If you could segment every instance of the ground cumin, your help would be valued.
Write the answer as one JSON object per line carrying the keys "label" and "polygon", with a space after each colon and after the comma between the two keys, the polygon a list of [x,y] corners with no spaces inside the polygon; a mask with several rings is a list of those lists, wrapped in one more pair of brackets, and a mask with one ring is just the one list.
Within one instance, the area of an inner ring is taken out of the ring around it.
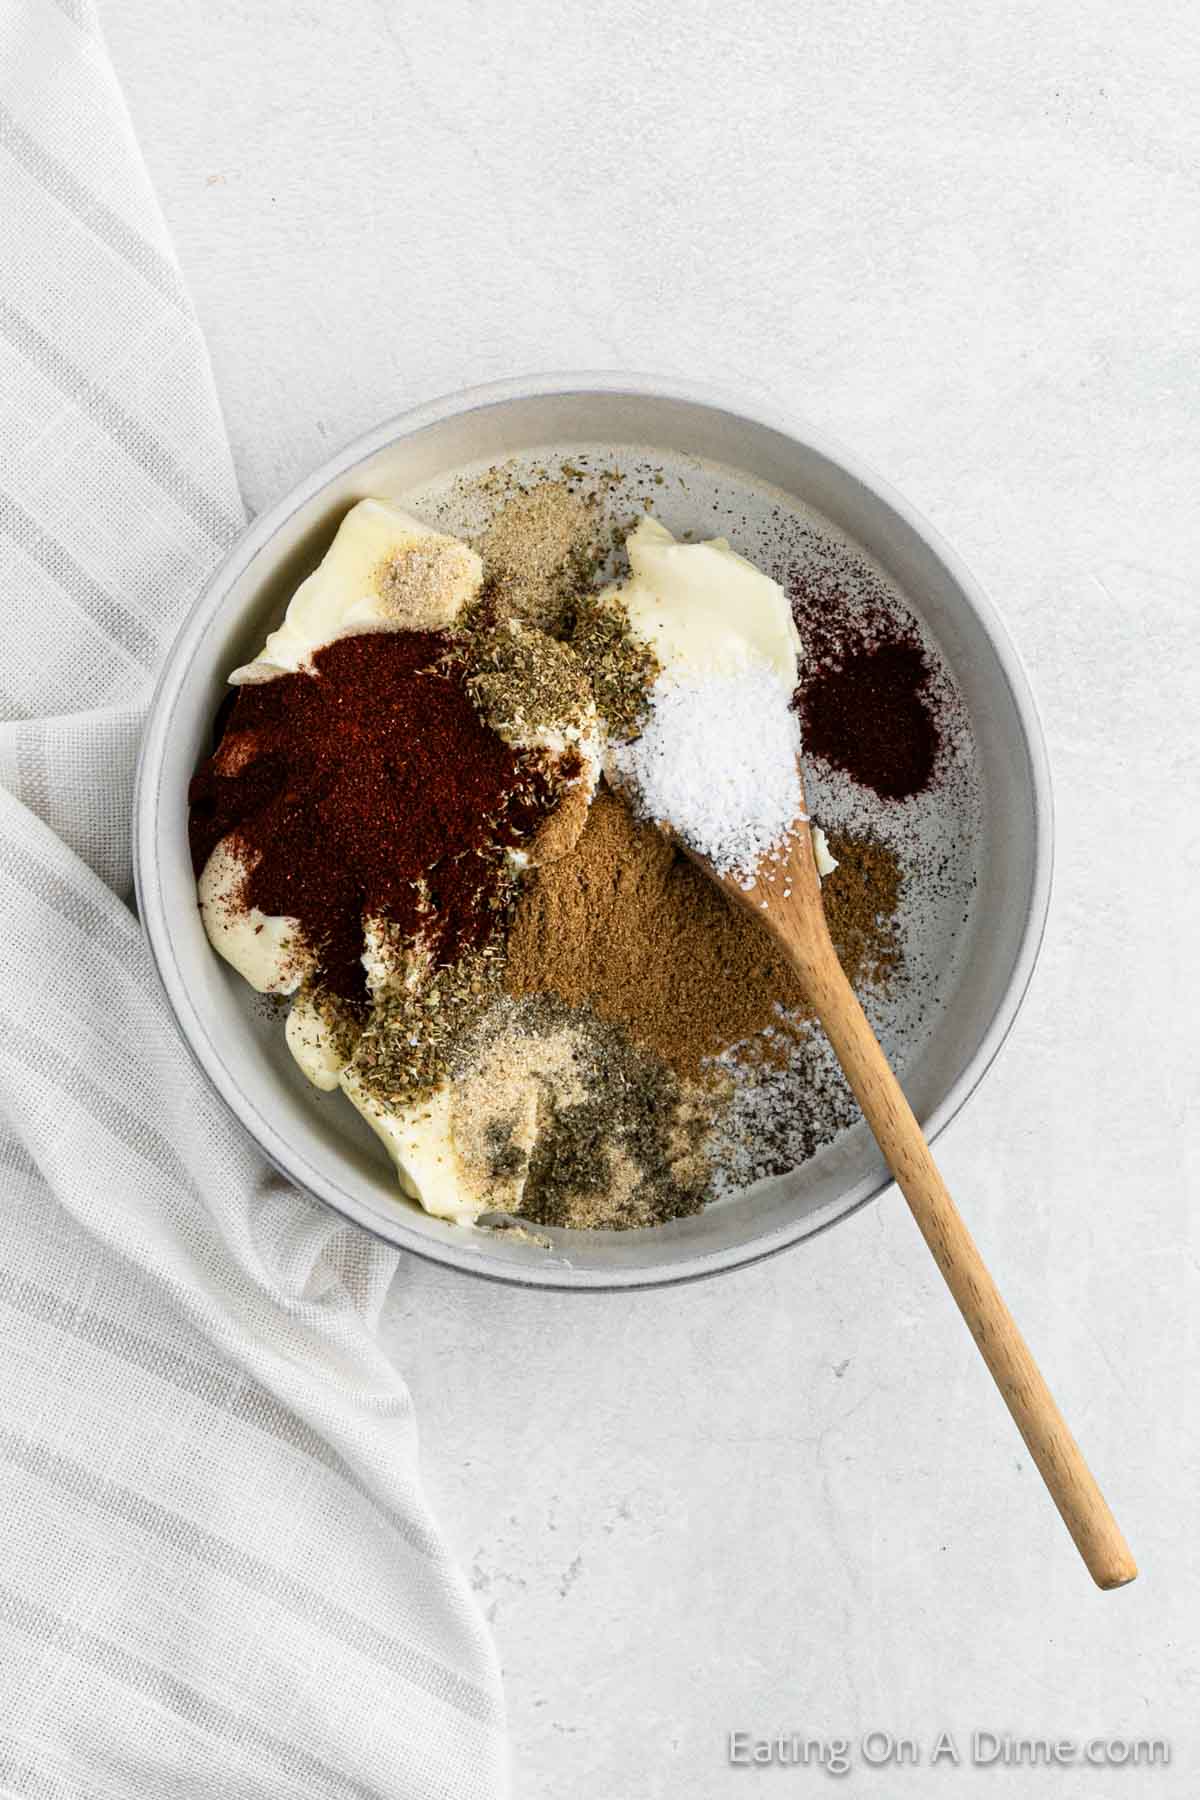
{"label": "ground cumin", "polygon": [[829,832],[829,850],[838,861],[838,868],[824,881],[822,891],[825,914],[840,959],[854,986],[886,987],[901,961],[901,948],[896,921],[904,879],[895,852],[869,832],[843,833]]}
{"label": "ground cumin", "polygon": [[[780,1011],[804,1012],[800,990],[763,927],[750,914],[732,911],[717,888],[652,826],[636,822],[622,801],[602,789],[577,846],[569,855],[536,871],[522,891],[509,936],[505,985],[514,997],[551,991],[573,1006],[590,1005],[600,1016],[623,1024],[634,1039],[655,1051],[685,1077],[697,1074],[704,1060],[780,1022]],[[830,842],[842,865],[826,884],[826,911],[851,980],[887,981],[899,955],[893,922],[901,880],[893,854],[873,839],[844,836]]]}

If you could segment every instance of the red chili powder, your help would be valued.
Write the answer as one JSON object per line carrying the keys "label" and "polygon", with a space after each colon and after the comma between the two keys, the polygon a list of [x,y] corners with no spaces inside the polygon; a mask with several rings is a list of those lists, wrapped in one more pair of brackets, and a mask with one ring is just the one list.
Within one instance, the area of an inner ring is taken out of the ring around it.
{"label": "red chili powder", "polygon": [[320,959],[320,977],[333,991],[353,1000],[364,995],[363,914],[382,914],[407,936],[430,924],[418,883],[427,887],[436,932],[435,957],[443,964],[484,943],[495,929],[505,850],[526,843],[555,803],[554,790],[531,758],[513,751],[480,720],[444,636],[431,633],[379,633],[343,638],[316,653],[313,674],[299,673],[240,688],[217,752],[199,769],[191,784],[189,832],[194,867],[199,871],[218,841],[229,834],[254,865],[241,899],[268,914],[294,916]]}
{"label": "red chili powder", "polygon": [[905,799],[926,789],[933,775],[939,747],[939,732],[921,691],[929,674],[925,653],[918,642],[892,641],[848,651],[836,666],[817,669],[802,686],[799,699],[805,750],[839,768],[884,799]]}
{"label": "red chili powder", "polygon": [[802,641],[801,682],[794,701],[802,722],[804,751],[831,764],[882,798],[900,800],[924,791],[934,778],[941,744],[941,731],[929,685],[930,667],[913,623],[897,614],[895,603],[874,573],[845,548],[813,539],[805,567],[788,573],[787,588]]}

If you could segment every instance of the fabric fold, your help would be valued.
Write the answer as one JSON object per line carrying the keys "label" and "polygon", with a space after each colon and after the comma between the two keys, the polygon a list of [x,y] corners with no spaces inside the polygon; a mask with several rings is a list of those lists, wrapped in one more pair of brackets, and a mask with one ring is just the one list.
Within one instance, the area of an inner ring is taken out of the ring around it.
{"label": "fabric fold", "polygon": [[0,1500],[1,1790],[15,1794],[195,1800],[216,1792],[276,1796],[495,1796],[506,1791],[503,1709],[494,1648],[422,1493],[413,1410],[403,1380],[372,1334],[398,1256],[284,1183],[229,1116],[179,1041],[130,906],[129,819],[137,744],[155,670],[184,612],[244,518],[203,345],[88,0],[0,0],[0,196],[7,239],[0,284]]}

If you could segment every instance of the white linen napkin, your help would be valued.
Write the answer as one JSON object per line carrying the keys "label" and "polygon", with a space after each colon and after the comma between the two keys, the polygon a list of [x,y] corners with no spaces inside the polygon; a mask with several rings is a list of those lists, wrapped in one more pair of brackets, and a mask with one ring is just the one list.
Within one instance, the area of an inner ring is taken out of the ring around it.
{"label": "white linen napkin", "polygon": [[135,748],[155,666],[206,572],[237,533],[243,514],[200,338],[88,0],[0,0],[0,1003],[0,1792],[45,1800],[494,1796],[506,1790],[502,1704],[493,1648],[422,1497],[410,1396],[371,1332],[397,1258],[274,1175],[208,1089],[174,1032],[130,907],[129,816]]}

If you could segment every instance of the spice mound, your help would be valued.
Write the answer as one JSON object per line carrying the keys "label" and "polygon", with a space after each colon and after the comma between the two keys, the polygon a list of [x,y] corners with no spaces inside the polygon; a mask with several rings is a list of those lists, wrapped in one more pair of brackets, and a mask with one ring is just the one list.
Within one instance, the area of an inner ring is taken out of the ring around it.
{"label": "spice mound", "polygon": [[190,829],[205,924],[216,940],[238,927],[240,913],[281,916],[291,920],[285,951],[251,944],[243,973],[260,989],[289,993],[309,978],[343,1001],[362,1002],[368,993],[364,956],[369,920],[384,920],[395,937],[441,963],[483,946],[496,929],[512,883],[509,852],[525,847],[555,806],[558,793],[549,775],[530,755],[512,749],[485,725],[471,700],[464,666],[442,634],[402,632],[350,636],[319,649],[310,670],[242,688],[219,748],[192,783]]}
{"label": "spice mound", "polygon": [[[760,1106],[811,1053],[801,995],[759,922],[734,911],[656,825],[664,821],[721,868],[747,872],[806,824],[799,809],[796,628],[784,590],[720,539],[684,544],[647,516],[624,539],[628,577],[602,586],[600,505],[570,482],[549,480],[508,493],[471,544],[378,500],[359,502],[256,655],[234,670],[218,742],[191,782],[189,831],[202,919],[214,947],[256,990],[289,998],[285,1040],[307,1079],[351,1102],[388,1150],[404,1193],[434,1214],[468,1225],[505,1218],[548,1229],[639,1230],[687,1216],[784,1153]],[[842,832],[828,911],[851,975],[886,983],[898,959],[891,922],[901,882],[885,845]],[[822,1136],[810,1119],[803,1153]]]}
{"label": "spice mound", "polygon": [[[782,1043],[808,1015],[802,991],[771,936],[751,912],[730,907],[718,887],[660,831],[636,818],[615,794],[600,790],[574,854],[536,870],[520,891],[508,938],[503,984],[515,997],[548,992],[622,1026],[635,1040],[658,1053],[684,1080],[701,1081],[716,1059],[772,1030]],[[902,884],[895,855],[862,832],[835,837],[836,868],[825,888],[825,910],[840,959],[853,983],[888,981],[900,958],[894,923]]]}
{"label": "spice mound", "polygon": [[904,801],[926,791],[933,782],[944,745],[929,657],[912,623],[898,621],[877,577],[845,547],[809,540],[804,566],[791,570],[787,585],[793,611],[809,653],[795,700],[802,719],[806,755],[829,764],[884,801]]}

